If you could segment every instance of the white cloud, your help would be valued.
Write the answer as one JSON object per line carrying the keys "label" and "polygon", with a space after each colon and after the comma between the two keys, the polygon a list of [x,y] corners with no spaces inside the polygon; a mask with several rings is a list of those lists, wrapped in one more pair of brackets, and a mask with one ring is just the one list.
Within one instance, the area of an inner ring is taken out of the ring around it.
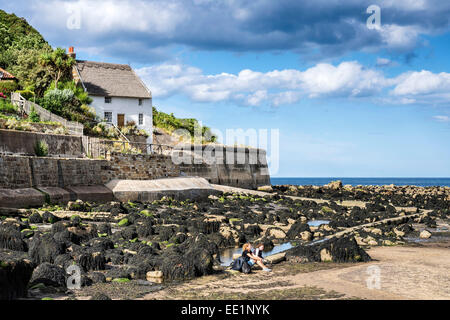
{"label": "white cloud", "polygon": [[323,63],[303,71],[291,69],[281,70],[276,70],[265,73],[258,72],[246,69],[236,74],[223,73],[215,75],[205,75],[199,69],[180,64],[164,64],[140,69],[136,71],[149,86],[156,97],[164,97],[179,93],[187,94],[192,100],[199,102],[215,102],[229,100],[234,100],[247,105],[254,106],[264,104],[278,105],[294,103],[300,99],[303,94],[310,97],[329,96],[356,96],[369,95],[380,90],[386,81],[379,72],[366,69],[356,61],[342,63],[336,66]]}
{"label": "white cloud", "polygon": [[449,116],[437,115],[439,116],[434,116],[433,118],[438,121],[441,122],[450,122],[450,118]]}
{"label": "white cloud", "polygon": [[423,70],[419,72],[412,72],[404,74],[399,77],[399,82],[393,91],[393,95],[410,95],[414,96],[419,95],[425,95],[441,93],[445,94],[446,93],[450,92],[450,73],[443,72],[438,74],[436,74],[429,71]]}
{"label": "white cloud", "polygon": [[77,10],[80,12],[81,26],[84,30],[88,30],[90,34],[99,34],[110,33],[115,31],[122,32],[134,31],[135,32],[144,32],[148,34],[171,34],[179,24],[189,19],[189,13],[184,10],[181,3],[170,1],[166,2],[135,0],[131,1],[107,0],[102,1],[92,0],[79,0],[70,2],[62,0],[52,0],[54,1],[36,2],[35,7],[36,11],[43,14],[46,18],[46,23],[61,26],[66,24],[61,21],[65,21],[73,10]]}
{"label": "white cloud", "polygon": [[406,72],[396,77],[390,78],[385,77],[380,71],[368,68],[355,61],[348,61],[335,65],[324,63],[318,64],[303,71],[294,69],[275,70],[264,73],[245,69],[236,74],[225,73],[215,74],[206,74],[200,69],[179,63],[169,64],[162,64],[138,69],[137,72],[151,89],[155,97],[163,98],[177,94],[187,95],[194,102],[216,102],[227,101],[252,106],[266,105],[277,106],[294,103],[305,97],[311,98],[328,97],[373,97],[384,103],[392,104],[437,103],[448,101],[450,89],[450,74],[446,73],[435,74],[429,71],[411,72]]}

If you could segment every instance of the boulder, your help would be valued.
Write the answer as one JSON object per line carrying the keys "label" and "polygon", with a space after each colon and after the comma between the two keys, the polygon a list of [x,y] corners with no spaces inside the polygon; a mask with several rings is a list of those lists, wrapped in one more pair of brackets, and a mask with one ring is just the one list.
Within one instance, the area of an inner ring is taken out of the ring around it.
{"label": "boulder", "polygon": [[13,251],[5,249],[0,249],[0,300],[11,300],[26,297],[28,284],[34,269],[34,265],[27,257],[26,253]]}
{"label": "boulder", "polygon": [[46,262],[54,263],[56,257],[61,254],[65,253],[66,246],[65,244],[54,239],[51,234],[45,234],[41,236],[34,236],[30,242],[28,252],[30,257],[34,263],[39,264]]}
{"label": "boulder", "polygon": [[307,221],[303,222],[301,221],[302,220],[298,221],[292,225],[286,235],[288,239],[295,239],[299,237],[302,237],[302,233],[306,231],[309,232],[311,232],[311,230],[309,226],[306,222]]}
{"label": "boulder", "polygon": [[9,249],[15,251],[27,251],[27,245],[22,239],[21,233],[17,230],[11,227],[0,226],[0,249]]}
{"label": "boulder", "polygon": [[272,227],[266,230],[266,236],[272,237],[276,239],[282,239],[286,238],[286,233],[281,229],[277,227]]}
{"label": "boulder", "polygon": [[311,241],[313,236],[311,232],[307,231],[304,231],[300,233],[301,239],[304,241]]}
{"label": "boulder", "polygon": [[333,181],[326,185],[324,186],[330,189],[334,189],[335,190],[337,189],[341,189],[343,185],[342,186],[342,181],[338,180],[337,181]]}
{"label": "boulder", "polygon": [[430,232],[427,230],[423,230],[420,234],[420,238],[423,239],[427,239],[431,237],[432,236],[431,232]]}
{"label": "boulder", "polygon": [[66,288],[66,274],[63,268],[46,262],[39,265],[33,272],[30,282],[30,287],[31,287],[40,283],[46,286],[56,287],[61,288]]}
{"label": "boulder", "polygon": [[353,236],[345,236],[340,238],[335,237],[319,241],[304,245],[300,245],[290,249],[286,253],[286,257],[288,260],[318,262],[322,261],[345,262],[365,262],[371,260],[370,256],[359,246]]}
{"label": "boulder", "polygon": [[146,277],[148,281],[150,281],[155,278],[163,278],[163,272],[161,271],[149,271],[148,273],[147,271]]}
{"label": "boulder", "polygon": [[273,192],[273,190],[272,186],[268,185],[266,186],[262,186],[257,188],[259,189],[256,190],[263,192]]}

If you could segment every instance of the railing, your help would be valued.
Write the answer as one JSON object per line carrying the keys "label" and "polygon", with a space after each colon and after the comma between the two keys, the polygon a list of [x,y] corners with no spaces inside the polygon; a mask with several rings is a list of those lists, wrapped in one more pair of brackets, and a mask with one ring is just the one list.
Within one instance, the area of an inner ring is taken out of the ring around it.
{"label": "railing", "polygon": [[36,104],[27,100],[20,95],[20,93],[11,93],[11,100],[12,104],[20,108],[21,112],[31,115],[32,109],[39,115],[41,121],[57,122],[64,126],[70,134],[79,136],[83,136],[83,132],[84,126],[78,122],[68,121],[61,117],[56,115]]}
{"label": "railing", "polygon": [[83,136],[83,146],[86,157],[97,159],[98,158],[106,158],[109,153],[113,152],[127,154],[148,154],[171,155],[174,148],[168,145],[160,145],[126,141],[116,140],[107,140],[98,138]]}
{"label": "railing", "polygon": [[114,123],[110,122],[106,122],[106,125],[109,126],[113,127],[121,138],[125,141],[129,143],[130,141],[122,132]]}

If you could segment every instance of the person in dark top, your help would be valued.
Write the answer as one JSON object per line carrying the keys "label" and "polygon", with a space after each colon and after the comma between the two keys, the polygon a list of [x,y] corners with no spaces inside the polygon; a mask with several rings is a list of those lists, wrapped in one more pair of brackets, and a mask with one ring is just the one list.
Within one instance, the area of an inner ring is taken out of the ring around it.
{"label": "person in dark top", "polygon": [[252,266],[256,263],[257,264],[264,270],[262,271],[270,272],[271,270],[264,265],[262,257],[256,256],[252,251],[252,247],[250,243],[246,243],[245,245],[244,243],[243,249],[242,256],[249,265]]}

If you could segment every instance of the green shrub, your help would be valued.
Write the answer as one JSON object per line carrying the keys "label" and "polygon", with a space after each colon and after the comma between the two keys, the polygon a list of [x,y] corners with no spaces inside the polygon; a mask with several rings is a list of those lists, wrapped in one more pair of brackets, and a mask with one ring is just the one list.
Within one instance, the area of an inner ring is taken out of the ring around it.
{"label": "green shrub", "polygon": [[215,142],[217,139],[217,137],[213,135],[210,128],[205,126],[200,126],[199,122],[195,119],[189,119],[191,118],[184,119],[176,118],[173,114],[167,114],[163,112],[159,111],[153,106],[153,126],[164,129],[171,133],[176,130],[184,130],[188,132],[191,139],[194,137],[195,132],[202,132],[203,142]]}
{"label": "green shrub", "polygon": [[44,97],[43,102],[43,106],[48,110],[56,114],[60,115],[64,115],[66,107],[68,107],[72,102],[74,98],[74,94],[71,90],[67,89],[62,90],[54,89],[47,92]]}
{"label": "green shrub", "polygon": [[17,108],[6,99],[0,99],[0,113],[4,113],[13,114],[17,113]]}
{"label": "green shrub", "polygon": [[36,143],[35,148],[35,152],[36,156],[40,157],[44,157],[48,155],[48,145],[45,141],[41,140],[40,140]]}
{"label": "green shrub", "polygon": [[0,92],[4,93],[7,97],[8,96],[13,92],[14,92],[18,89],[18,85],[17,82],[13,81],[1,81],[0,84]]}
{"label": "green shrub", "polygon": [[19,90],[15,92],[19,93],[24,99],[31,101],[34,101],[35,97],[35,93],[33,91],[29,90]]}
{"label": "green shrub", "polygon": [[30,121],[36,123],[40,122],[40,118],[39,114],[36,113],[34,106],[31,109],[31,111],[29,117]]}

